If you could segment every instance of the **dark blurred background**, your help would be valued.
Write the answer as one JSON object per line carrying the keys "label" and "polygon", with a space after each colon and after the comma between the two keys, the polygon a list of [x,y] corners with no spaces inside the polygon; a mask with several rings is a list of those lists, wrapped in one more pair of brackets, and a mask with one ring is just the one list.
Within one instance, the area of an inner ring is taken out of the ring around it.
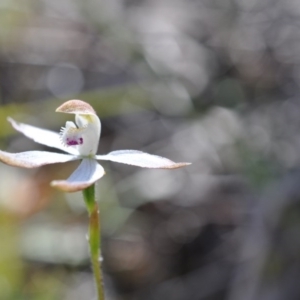
{"label": "dark blurred background", "polygon": [[[10,116],[19,121],[58,131],[69,116],[55,113],[55,108],[68,99],[83,99],[94,107],[102,121],[102,135],[99,147],[100,154],[119,149],[138,149],[179,161],[193,162],[191,166],[173,171],[147,170],[124,165],[102,162],[107,174],[97,184],[97,195],[101,209],[103,266],[107,300],[263,300],[300,299],[300,92],[300,2],[296,0],[70,0],[0,0],[0,148],[13,152],[47,148],[36,144],[15,132],[5,119]],[[76,162],[62,165],[53,165],[34,170],[26,170],[0,165],[0,300],[87,300],[95,297],[86,239],[87,215],[80,193],[64,194],[51,188],[48,183],[54,179],[67,178],[76,167]]]}

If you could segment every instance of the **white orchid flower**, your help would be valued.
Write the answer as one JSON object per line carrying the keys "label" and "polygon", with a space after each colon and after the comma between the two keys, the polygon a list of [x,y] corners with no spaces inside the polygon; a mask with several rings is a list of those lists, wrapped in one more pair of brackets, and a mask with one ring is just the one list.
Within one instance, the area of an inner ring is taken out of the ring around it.
{"label": "white orchid flower", "polygon": [[8,120],[16,130],[38,143],[65,151],[69,154],[58,153],[43,151],[29,151],[18,153],[11,153],[0,150],[0,161],[9,165],[27,168],[32,168],[55,163],[60,163],[77,160],[81,160],[81,164],[71,175],[67,180],[56,180],[51,182],[52,186],[60,189],[66,192],[73,192],[82,190],[93,184],[105,174],[103,167],[96,160],[101,160],[112,161],[146,168],[173,169],[183,167],[190,163],[176,163],[166,158],[150,154],[135,150],[122,150],[110,152],[106,155],[96,155],[101,131],[101,123],[93,108],[86,102],[79,100],[69,100],[57,108],[56,112],[75,114],[75,123],[70,121],[66,122],[66,126],[58,133],[44,129],[25,124],[19,123],[10,118]]}

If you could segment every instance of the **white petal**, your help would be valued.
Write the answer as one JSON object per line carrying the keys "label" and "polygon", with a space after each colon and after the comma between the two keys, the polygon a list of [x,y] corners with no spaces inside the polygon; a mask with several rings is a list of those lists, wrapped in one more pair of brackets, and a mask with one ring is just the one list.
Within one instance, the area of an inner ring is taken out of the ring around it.
{"label": "white petal", "polygon": [[61,141],[59,133],[29,125],[21,123],[18,123],[11,118],[8,118],[8,120],[16,130],[22,133],[27,137],[33,140],[38,143],[51,147],[59,149],[71,154],[78,154],[78,150],[74,148],[63,145],[62,141]]}
{"label": "white petal", "polygon": [[86,158],[82,160],[82,161],[78,168],[77,168],[67,180],[60,180],[52,181],[51,185],[66,192],[74,192],[82,190],[86,188],[91,185],[103,176],[105,172],[102,166],[98,164],[96,160]]}
{"label": "white petal", "polygon": [[66,154],[55,153],[43,151],[30,151],[18,153],[11,153],[3,151],[0,151],[0,161],[9,165],[14,166],[27,168],[31,168],[38,167],[44,165],[56,163],[61,163],[78,159],[77,157],[72,155]]}
{"label": "white petal", "polygon": [[158,156],[135,150],[120,150],[111,152],[106,155],[97,155],[96,158],[100,160],[107,160],[127,164],[147,168],[152,168],[171,169],[183,167],[188,165],[191,163],[176,163],[166,158]]}

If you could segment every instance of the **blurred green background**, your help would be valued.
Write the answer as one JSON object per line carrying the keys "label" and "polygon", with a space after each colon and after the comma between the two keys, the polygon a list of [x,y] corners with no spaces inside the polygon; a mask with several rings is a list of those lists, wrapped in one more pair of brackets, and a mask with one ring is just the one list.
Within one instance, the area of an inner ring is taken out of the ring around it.
{"label": "blurred green background", "polygon": [[[97,196],[101,211],[105,288],[108,300],[263,300],[300,299],[300,154],[300,40],[299,31],[300,3],[295,0],[81,0],[0,0],[0,149],[13,152],[47,148],[36,144],[14,131],[6,120],[9,115],[18,121],[57,131],[63,126],[70,116],[54,113],[55,109],[66,100],[79,99],[89,102],[96,110],[102,122],[102,133],[98,154],[121,149],[136,149],[167,157],[175,161],[193,162],[191,166],[173,171],[141,169],[125,165],[102,162],[107,174],[97,183]],[[67,178],[76,167],[76,162],[27,170],[0,165],[0,300],[87,300],[95,297],[86,239],[87,215],[80,193],[64,194],[49,187],[50,180]]]}

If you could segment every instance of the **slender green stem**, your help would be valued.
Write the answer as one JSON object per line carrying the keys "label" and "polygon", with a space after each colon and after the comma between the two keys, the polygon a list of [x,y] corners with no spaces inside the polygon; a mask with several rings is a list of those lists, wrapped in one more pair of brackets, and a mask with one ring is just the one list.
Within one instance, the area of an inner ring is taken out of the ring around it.
{"label": "slender green stem", "polygon": [[98,300],[104,300],[104,291],[102,274],[101,269],[101,241],[100,218],[98,205],[95,199],[95,184],[83,190],[83,194],[85,202],[89,215],[89,239],[88,237],[90,251],[91,261],[93,269],[98,298]]}

